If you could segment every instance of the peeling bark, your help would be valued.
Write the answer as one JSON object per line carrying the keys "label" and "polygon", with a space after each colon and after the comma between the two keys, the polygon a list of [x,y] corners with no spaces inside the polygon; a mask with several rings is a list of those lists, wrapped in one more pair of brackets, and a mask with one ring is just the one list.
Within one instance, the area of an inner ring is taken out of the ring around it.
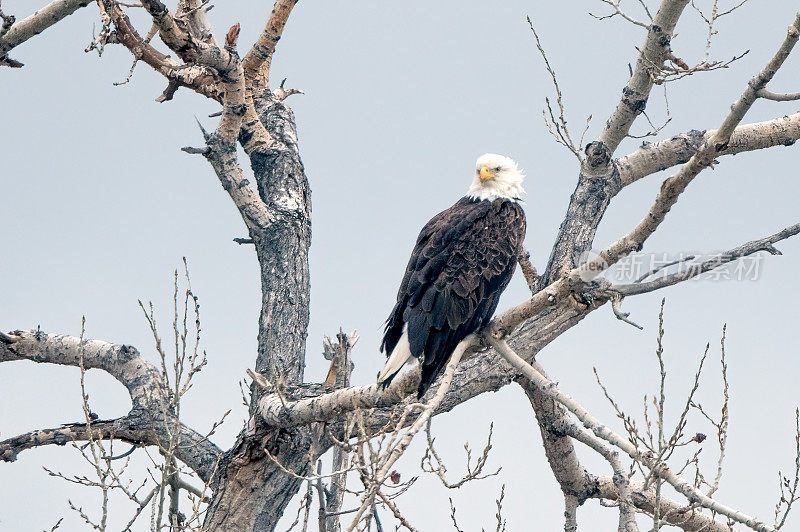
{"label": "peeling bark", "polygon": [[273,218],[268,231],[251,231],[261,270],[262,292],[262,307],[259,320],[258,355],[255,369],[272,380],[282,380],[294,384],[302,382],[304,368],[307,330],[309,320],[310,282],[308,255],[311,238],[311,213],[310,190],[299,152],[294,116],[289,107],[267,95],[258,101],[257,110],[266,129],[279,144],[276,148],[255,151],[250,155],[251,165],[255,175],[260,196]]}
{"label": "peeling bark", "polygon": [[[261,269],[262,306],[259,318],[258,351],[255,370],[279,386],[300,384],[303,378],[309,310],[310,282],[308,260],[311,232],[310,189],[299,154],[294,117],[290,109],[267,93],[257,101],[261,121],[277,143],[274,147],[263,147],[250,153],[251,165],[257,182],[259,197],[269,214],[270,224],[249,227]],[[301,480],[283,470],[262,451],[265,445],[285,468],[299,475],[307,474],[320,452],[308,426],[285,429],[265,426],[260,416],[255,416],[252,428],[241,433],[236,444],[226,455],[214,489],[215,497],[207,513],[205,528],[211,530],[273,530],[288,503],[301,486]],[[252,389],[251,405],[256,405],[263,392],[255,383]]]}

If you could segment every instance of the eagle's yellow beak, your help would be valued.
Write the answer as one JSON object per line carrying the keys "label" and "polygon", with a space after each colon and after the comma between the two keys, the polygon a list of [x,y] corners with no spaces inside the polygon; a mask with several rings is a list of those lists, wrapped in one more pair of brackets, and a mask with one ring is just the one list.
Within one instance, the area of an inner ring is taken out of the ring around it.
{"label": "eagle's yellow beak", "polygon": [[487,167],[482,167],[479,174],[479,178],[481,182],[485,182],[491,179],[495,178],[496,174],[493,170]]}

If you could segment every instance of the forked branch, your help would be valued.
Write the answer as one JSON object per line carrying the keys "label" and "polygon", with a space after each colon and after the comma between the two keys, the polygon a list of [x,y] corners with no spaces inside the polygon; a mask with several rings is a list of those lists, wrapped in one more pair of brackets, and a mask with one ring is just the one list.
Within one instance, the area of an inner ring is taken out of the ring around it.
{"label": "forked branch", "polygon": [[37,331],[30,332],[17,331],[3,336],[13,342],[0,341],[0,363],[21,360],[103,370],[121,383],[129,392],[133,406],[127,415],[114,420],[93,421],[90,434],[85,423],[68,424],[58,428],[38,430],[0,442],[0,458],[12,462],[21,451],[44,445],[63,445],[66,441],[113,437],[138,445],[160,445],[177,430],[184,444],[176,449],[176,456],[206,480],[210,478],[222,451],[207,438],[181,423],[161,407],[168,402],[160,371],[141,357],[136,349],[126,345],[112,344],[97,340],[82,340],[78,337],[50,335]]}
{"label": "forked branch", "polygon": [[800,222],[764,238],[752,241],[717,255],[701,263],[692,264],[687,266],[681,263],[675,263],[680,267],[677,272],[650,280],[624,285],[614,285],[608,289],[624,296],[635,295],[650,292],[688,280],[726,265],[741,258],[763,251],[775,255],[782,254],[773,244],[796,235],[800,233]]}
{"label": "forked branch", "polygon": [[743,524],[758,532],[774,532],[774,528],[769,526],[754,518],[711,499],[701,491],[679,477],[663,463],[656,461],[654,456],[643,452],[626,438],[613,432],[610,428],[603,424],[570,396],[559,390],[556,384],[545,377],[512,350],[505,341],[486,335],[487,339],[500,354],[518,371],[531,381],[546,395],[564,406],[580,420],[593,434],[620,449],[633,459],[649,468],[657,476],[670,484],[690,501],[739,523]]}
{"label": "forked branch", "polygon": [[760,73],[751,79],[742,95],[733,105],[730,112],[714,135],[703,144],[695,155],[673,176],[664,181],[653,205],[645,218],[639,223],[635,229],[602,251],[599,256],[580,267],[580,275],[585,279],[591,279],[630,253],[641,248],[646,240],[654,233],[686,188],[699,173],[713,164],[717,155],[726,148],[735,129],[758,98],[757,94],[759,90],[765,87],[785,61],[800,36],[800,15],[798,15],[787,33],[786,37],[775,55]]}

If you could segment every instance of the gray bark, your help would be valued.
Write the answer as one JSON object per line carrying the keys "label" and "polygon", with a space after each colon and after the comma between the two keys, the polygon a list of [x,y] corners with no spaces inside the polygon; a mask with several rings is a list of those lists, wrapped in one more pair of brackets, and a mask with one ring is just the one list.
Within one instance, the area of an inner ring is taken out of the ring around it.
{"label": "gray bark", "polygon": [[590,249],[598,226],[611,200],[621,189],[618,169],[612,158],[621,141],[627,136],[634,121],[645,109],[648,97],[653,85],[652,72],[666,62],[674,29],[684,9],[688,4],[689,0],[663,0],[650,26],[641,52],[631,76],[622,92],[622,96],[599,138],[585,147],[586,157],[582,165],[576,189],[571,198],[567,213],[562,223],[544,275],[540,278],[540,289],[549,284],[566,271],[575,267],[584,254]]}
{"label": "gray bark", "polygon": [[257,110],[266,129],[278,143],[276,147],[257,150],[250,155],[251,165],[257,182],[259,194],[272,215],[272,224],[264,231],[251,231],[261,269],[262,305],[259,321],[258,352],[255,369],[272,381],[284,379],[293,384],[302,382],[305,363],[306,336],[309,319],[310,285],[308,254],[311,238],[311,213],[310,190],[299,152],[294,116],[290,108],[268,94],[257,102]]}
{"label": "gray bark", "polygon": [[[255,369],[278,387],[302,383],[305,364],[306,337],[309,318],[310,284],[308,257],[311,235],[310,189],[299,154],[294,116],[289,107],[267,93],[255,102],[260,119],[276,143],[250,152],[250,162],[257,182],[259,195],[270,213],[270,223],[265,226],[249,226],[260,266],[262,291],[262,305],[259,317],[258,350]],[[287,505],[301,486],[301,480],[284,472],[263,451],[264,446],[287,469],[301,475],[309,473],[309,451],[312,445],[312,435],[308,426],[286,429],[265,426],[258,416],[254,416],[254,428],[241,432],[234,447],[225,454],[214,487],[215,496],[208,510],[205,527],[210,530],[273,530]],[[252,388],[251,405],[255,405],[263,392],[254,382]],[[241,144],[247,144],[250,139],[240,138]]]}
{"label": "gray bark", "polygon": [[561,274],[570,270],[578,265],[584,253],[590,249],[598,226],[611,200],[621,189],[619,173],[608,148],[599,140],[587,145],[585,151],[586,158],[583,163],[576,188],[571,197],[566,214],[559,229],[558,237],[552,249],[545,272],[539,279],[539,290],[558,278]]}

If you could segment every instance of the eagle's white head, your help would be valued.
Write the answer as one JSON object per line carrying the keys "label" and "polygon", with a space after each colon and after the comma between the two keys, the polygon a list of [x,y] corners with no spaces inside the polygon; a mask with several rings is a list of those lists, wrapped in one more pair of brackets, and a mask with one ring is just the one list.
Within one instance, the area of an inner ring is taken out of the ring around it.
{"label": "eagle's white head", "polygon": [[493,200],[499,198],[503,198],[515,201],[520,201],[521,195],[525,193],[522,184],[525,176],[513,160],[502,155],[487,153],[477,159],[474,179],[467,193],[468,197],[478,200]]}

